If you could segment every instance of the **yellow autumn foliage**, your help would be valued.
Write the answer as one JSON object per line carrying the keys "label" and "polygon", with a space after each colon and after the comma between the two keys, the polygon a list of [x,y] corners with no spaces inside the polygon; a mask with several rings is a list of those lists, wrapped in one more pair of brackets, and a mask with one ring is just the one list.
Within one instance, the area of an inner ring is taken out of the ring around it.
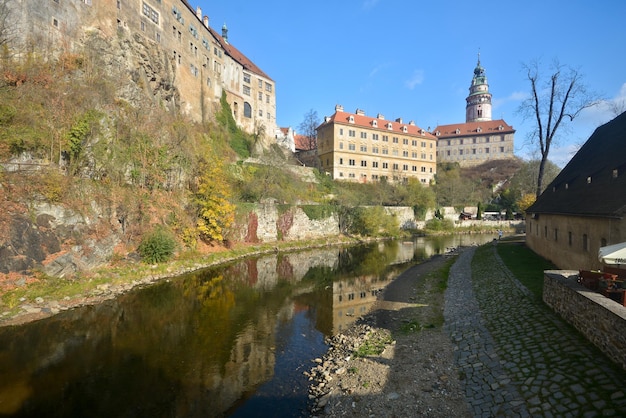
{"label": "yellow autumn foliage", "polygon": [[224,241],[224,231],[234,222],[235,205],[230,202],[232,194],[231,188],[227,181],[223,163],[214,156],[201,165],[201,172],[198,186],[198,190],[195,196],[195,201],[198,207],[198,215],[197,230],[201,238],[206,241]]}
{"label": "yellow autumn foliage", "polygon": [[524,212],[536,201],[536,196],[533,194],[528,193],[523,195],[516,202],[519,209]]}

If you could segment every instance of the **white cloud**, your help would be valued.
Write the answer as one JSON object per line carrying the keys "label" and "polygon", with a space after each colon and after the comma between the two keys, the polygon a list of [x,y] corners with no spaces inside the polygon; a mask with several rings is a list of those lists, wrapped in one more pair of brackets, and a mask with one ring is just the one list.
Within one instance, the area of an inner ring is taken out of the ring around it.
{"label": "white cloud", "polygon": [[509,96],[503,98],[495,99],[492,102],[493,108],[496,109],[500,107],[511,103],[513,104],[517,104],[528,98],[529,94],[528,92],[519,91],[511,93]]}
{"label": "white cloud", "polygon": [[550,151],[549,160],[558,166],[562,168],[567,164],[580,148],[582,144],[565,144],[567,145],[553,147]]}
{"label": "white cloud", "polygon": [[392,65],[389,63],[384,63],[378,65],[371,70],[369,74],[369,77],[373,77],[374,76],[379,72],[386,68],[390,67]]}
{"label": "white cloud", "polygon": [[378,0],[365,0],[363,4],[363,8],[367,10],[371,9],[376,6],[376,4],[380,1]]}
{"label": "white cloud", "polygon": [[405,84],[410,90],[413,90],[417,85],[421,84],[424,80],[424,71],[422,70],[415,70],[409,80],[406,81]]}
{"label": "white cloud", "polygon": [[624,83],[615,97],[602,101],[597,105],[593,107],[585,109],[580,116],[580,120],[585,123],[591,124],[595,126],[599,126],[611,120],[620,114],[626,111],[626,83]]}

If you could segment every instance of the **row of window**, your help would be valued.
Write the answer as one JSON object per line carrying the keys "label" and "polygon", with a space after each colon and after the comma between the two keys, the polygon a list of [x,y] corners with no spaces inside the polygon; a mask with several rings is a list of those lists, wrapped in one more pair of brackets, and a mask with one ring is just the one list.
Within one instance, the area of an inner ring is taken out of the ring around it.
{"label": "row of window", "polygon": [[[371,168],[379,168],[379,163],[382,170],[388,170],[390,166],[390,163],[385,161],[380,162],[376,161],[371,161]],[[391,163],[391,169],[396,171],[400,170],[400,163]],[[356,166],[356,159],[347,159],[348,165],[351,166]],[[360,167],[368,167],[368,160],[360,160]],[[409,164],[402,164],[402,171],[409,171]],[[427,172],[427,167],[421,165],[420,170],[423,174]],[[416,172],[418,171],[418,167],[415,165],[411,165],[411,171]],[[344,159],[339,157],[339,165],[344,165]],[[330,160],[326,158],[326,166],[330,166]],[[429,166],[429,172],[432,173],[433,172],[433,168]]]}
{"label": "row of window", "polygon": [[[490,148],[474,148],[470,150],[466,150],[460,149],[458,151],[458,155],[461,156],[467,155],[486,154],[490,154],[491,150]],[[457,155],[457,150],[448,150],[444,151],[437,151],[437,156],[446,156]],[[494,147],[493,149],[494,153],[499,151],[501,153],[506,153],[506,147],[500,147],[498,148]]]}
{"label": "row of window", "polygon": [[[378,141],[381,137],[383,142],[389,142],[389,136],[385,135],[379,136],[379,133],[371,133],[370,136],[373,141]],[[411,139],[410,142],[411,146],[417,147],[419,142],[419,145],[423,148],[427,147],[427,141],[419,141],[415,139]],[[348,137],[356,138],[356,130],[348,129]],[[368,132],[364,131],[360,131],[360,139],[368,139]],[[409,145],[409,138],[402,138],[402,145]],[[399,143],[399,137],[393,136],[391,142],[397,144]],[[344,137],[344,129],[340,127],[339,132],[339,137]],[[430,148],[433,148],[433,142],[430,143]]]}
{"label": "row of window", "polygon": [[[372,174],[371,179],[372,181],[376,181],[389,180],[389,176]],[[401,181],[404,183],[408,182],[408,177],[392,176],[392,181],[397,182]],[[361,173],[359,177],[361,182],[367,182],[367,174]],[[356,179],[356,173],[352,172],[348,172],[347,178],[352,179]],[[419,178],[419,181],[424,184],[428,182],[426,178]],[[342,171],[338,173],[339,178],[344,178],[346,177]]]}
{"label": "row of window", "polygon": [[[486,137],[484,138],[472,138],[471,140],[462,138],[457,140],[446,140],[447,146],[468,145],[466,144],[490,143],[492,137]],[[500,142],[505,142],[506,138],[505,135],[500,135]],[[438,141],[438,146],[442,146],[442,140]]]}
{"label": "row of window", "polygon": [[[558,242],[560,237],[558,228],[555,228],[551,231],[549,231],[548,226],[544,226],[543,231],[543,238],[550,239],[549,235],[553,235],[552,236],[553,241]],[[582,234],[581,246],[584,251],[589,251],[589,240],[587,234]],[[574,237],[572,231],[568,231],[567,236],[569,247],[573,246]],[[607,245],[607,241],[605,238],[601,238],[600,243],[600,247],[603,247]],[[535,235],[539,237],[539,224],[535,222]]]}
{"label": "row of window", "polygon": [[[247,73],[244,73],[243,77],[243,81],[246,83],[250,84],[251,82],[251,75]],[[273,86],[271,83],[265,82],[265,90],[268,92],[272,92],[273,88]],[[263,80],[259,79],[258,82],[258,87],[259,89],[263,89]],[[245,85],[244,88],[245,90]]]}
{"label": "row of window", "polygon": [[[351,293],[347,294],[347,300],[350,301],[355,299],[355,293]],[[359,295],[361,299],[365,298],[368,296],[367,292],[363,291],[362,290],[359,294]],[[376,291],[372,290],[370,292],[370,296],[375,296],[377,295]],[[338,295],[338,302],[342,302],[343,300],[343,295]]]}
{"label": "row of window", "polygon": [[[376,154],[389,155],[389,149],[386,147],[379,148],[378,146],[371,146],[371,154]],[[409,156],[409,150],[402,150],[402,157],[407,158],[418,159],[418,151],[411,151]],[[363,144],[359,146],[359,151],[363,153],[368,153],[368,146]],[[348,151],[356,151],[356,144],[352,143],[348,143]],[[396,156],[400,156],[400,151],[396,148],[392,148],[391,155]],[[419,159],[425,160],[427,159],[427,155],[424,151],[419,154]],[[339,145],[339,149],[342,150],[344,149],[344,143],[340,141]],[[433,153],[429,154],[429,158],[432,162],[433,158]]]}

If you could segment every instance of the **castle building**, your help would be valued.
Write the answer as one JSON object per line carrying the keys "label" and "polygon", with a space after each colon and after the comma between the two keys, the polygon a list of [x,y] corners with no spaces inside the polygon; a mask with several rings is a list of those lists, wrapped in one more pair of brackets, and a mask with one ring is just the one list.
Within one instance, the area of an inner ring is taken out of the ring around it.
{"label": "castle building", "polygon": [[490,160],[504,160],[514,158],[514,136],[515,130],[502,119],[492,121],[492,98],[484,69],[481,65],[479,57],[474,73],[466,102],[466,123],[461,123],[437,126],[433,132],[437,140],[437,162],[456,162],[463,166],[469,166],[478,165]]}
{"label": "castle building", "polygon": [[380,114],[375,117],[366,116],[363,110],[357,109],[355,113],[344,112],[343,106],[337,105],[333,115],[327,117],[317,129],[318,153],[321,170],[331,175],[333,179],[363,182],[386,180],[393,182],[406,181],[410,178],[415,178],[425,185],[429,185],[436,175],[436,137],[417,126],[414,122],[404,123],[401,119],[387,120]]}
{"label": "castle building", "polygon": [[126,0],[104,1],[80,0],[23,0],[7,2],[8,10],[7,22],[11,22],[9,43],[10,54],[19,59],[33,55],[45,58],[55,58],[65,53],[82,54],[98,53],[85,45],[92,38],[103,39],[116,49],[112,51],[102,51],[106,64],[125,69],[128,76],[153,96],[156,101],[171,109],[177,108],[198,122],[210,120],[224,91],[238,126],[250,133],[263,133],[267,141],[273,139],[276,129],[276,83],[246,56],[228,42],[228,28],[224,25],[220,34],[209,26],[209,19],[199,7],[194,10],[186,0]]}

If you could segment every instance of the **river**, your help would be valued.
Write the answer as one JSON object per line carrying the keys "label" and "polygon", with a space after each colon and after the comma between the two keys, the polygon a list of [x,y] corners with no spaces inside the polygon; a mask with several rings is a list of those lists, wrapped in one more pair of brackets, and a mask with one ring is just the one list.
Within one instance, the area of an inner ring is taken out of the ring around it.
{"label": "river", "polygon": [[324,338],[346,329],[361,315],[367,313],[381,290],[408,266],[457,246],[483,243],[493,239],[493,235],[460,235],[440,237],[420,237],[410,241],[393,241],[343,248],[332,247],[301,252],[258,257],[165,280],[146,288],[138,289],[98,305],[78,308],[25,325],[0,328],[0,417],[285,417],[306,417],[308,380],[303,373],[313,366],[312,360],[323,355],[327,348]]}

